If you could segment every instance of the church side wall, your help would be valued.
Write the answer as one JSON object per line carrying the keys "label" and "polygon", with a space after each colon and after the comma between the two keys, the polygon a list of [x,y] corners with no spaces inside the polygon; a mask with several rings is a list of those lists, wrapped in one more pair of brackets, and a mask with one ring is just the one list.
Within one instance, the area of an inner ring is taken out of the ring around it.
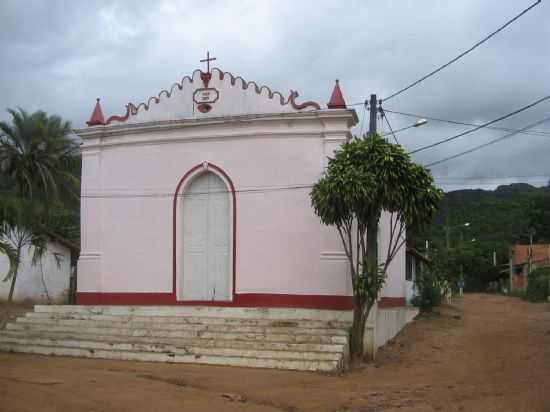
{"label": "church side wall", "polygon": [[322,225],[311,208],[309,193],[312,184],[317,181],[324,168],[326,150],[332,151],[338,145],[331,141],[326,143],[318,136],[273,137],[173,142],[161,144],[123,145],[105,148],[85,156],[82,206],[83,222],[83,251],[79,266],[78,292],[82,293],[157,294],[160,302],[168,303],[173,299],[172,248],[172,211],[174,190],[184,174],[198,164],[209,162],[222,168],[236,186],[236,294],[251,300],[272,299],[271,294],[287,299],[286,295],[346,297],[352,294],[347,265],[338,236],[335,231]]}
{"label": "church side wall", "polygon": [[[309,192],[324,170],[327,158],[348,137],[347,119],[343,116],[338,120],[289,122],[271,121],[268,125],[252,122],[227,122],[206,128],[199,126],[140,134],[127,132],[111,137],[88,138],[84,147],[82,191],[82,248],[78,270],[78,304],[184,304],[177,301],[173,269],[173,209],[174,193],[182,177],[196,166],[207,162],[220,168],[232,182],[236,190],[235,263],[235,294],[231,302],[210,302],[215,305],[308,307],[338,309],[351,309],[351,283],[347,261],[337,231],[321,224],[311,206]],[[390,267],[388,278],[381,295],[391,306],[404,302],[405,253],[403,247]],[[381,245],[387,242],[386,224],[381,224]],[[176,225],[182,225],[180,201],[176,208]],[[177,268],[181,268],[181,251],[176,249]],[[184,243],[179,239],[177,249]]]}
{"label": "church side wall", "polygon": [[[399,250],[389,266],[385,283],[380,295],[383,302],[388,306],[403,306],[406,302],[406,283],[405,279],[406,263],[406,245],[403,245]],[[379,227],[379,261],[383,262],[386,256],[390,235],[390,214],[386,212],[382,214]]]}

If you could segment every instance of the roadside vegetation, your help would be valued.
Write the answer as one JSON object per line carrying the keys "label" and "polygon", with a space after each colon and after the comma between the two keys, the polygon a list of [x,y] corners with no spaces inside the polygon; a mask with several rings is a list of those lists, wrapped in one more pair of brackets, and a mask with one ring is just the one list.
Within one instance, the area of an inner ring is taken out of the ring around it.
{"label": "roadside vegetation", "polygon": [[[533,243],[550,243],[550,185],[538,188],[522,183],[500,186],[494,190],[458,190],[445,193],[439,209],[434,216],[430,225],[425,226],[423,231],[414,233],[410,238],[410,245],[423,253],[427,253],[437,266],[437,260],[443,260],[449,280],[455,282],[463,275],[465,292],[496,292],[509,293],[509,247],[516,243],[529,244],[532,236]],[[426,251],[426,241],[430,247]]]}
{"label": "roadside vegetation", "polygon": [[72,250],[77,250],[79,242],[79,221],[80,157],[79,144],[72,132],[70,123],[57,116],[38,111],[30,114],[22,109],[8,111],[11,116],[11,122],[0,122],[0,251],[9,257],[10,265],[8,273],[0,274],[0,281],[10,282],[10,288],[7,304],[11,304],[19,272],[20,259],[23,252],[31,247],[33,251],[33,264],[39,263],[50,240],[57,240],[69,245],[75,245]]}
{"label": "roadside vegetation", "polygon": [[[443,193],[434,186],[432,175],[428,169],[411,161],[410,157],[400,145],[392,144],[376,133],[371,133],[344,144],[329,161],[327,169],[311,190],[311,199],[314,210],[324,224],[335,227],[340,236],[350,267],[353,296],[353,320],[350,347],[352,357],[358,359],[364,356],[364,334],[366,320],[384,283],[388,267],[400,249],[405,247],[407,229],[418,229],[430,221],[437,208]],[[378,230],[382,213],[389,213],[389,241],[379,252]]]}

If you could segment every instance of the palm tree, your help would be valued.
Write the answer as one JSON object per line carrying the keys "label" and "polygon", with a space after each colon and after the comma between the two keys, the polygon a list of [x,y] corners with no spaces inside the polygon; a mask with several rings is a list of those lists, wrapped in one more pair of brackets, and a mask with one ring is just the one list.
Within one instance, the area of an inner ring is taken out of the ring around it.
{"label": "palm tree", "polygon": [[46,246],[48,235],[51,231],[47,224],[51,222],[52,210],[59,210],[60,205],[76,206],[79,198],[79,144],[71,136],[71,127],[69,122],[63,120],[58,116],[48,116],[43,110],[29,114],[20,108],[18,111],[8,110],[12,117],[12,123],[0,122],[0,251],[4,252],[9,258],[11,265],[5,280],[11,280],[8,304],[12,301],[22,249],[30,246],[34,247],[33,263],[41,258]]}
{"label": "palm tree", "polygon": [[64,195],[71,195],[78,198],[79,179],[73,172],[78,157],[79,145],[71,136],[71,126],[68,121],[64,121],[58,116],[48,116],[44,111],[39,111],[29,114],[21,108],[17,111],[9,109],[8,111],[12,116],[12,125],[0,121],[0,173],[4,179],[4,183],[15,189],[18,195],[24,198],[33,198],[39,196],[49,199],[53,198],[58,199]]}

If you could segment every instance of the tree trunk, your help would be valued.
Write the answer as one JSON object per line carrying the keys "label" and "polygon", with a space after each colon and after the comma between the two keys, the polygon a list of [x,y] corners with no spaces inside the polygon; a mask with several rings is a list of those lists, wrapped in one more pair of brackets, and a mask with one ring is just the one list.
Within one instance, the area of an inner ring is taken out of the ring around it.
{"label": "tree trunk", "polygon": [[365,330],[366,316],[363,309],[364,303],[360,297],[354,295],[353,300],[354,305],[353,312],[353,321],[351,333],[350,352],[352,359],[362,359],[364,355],[364,334]]}
{"label": "tree trunk", "polygon": [[[378,282],[369,282],[374,290],[358,290],[354,290],[353,303],[353,320],[350,341],[350,354],[353,359],[361,359],[365,356],[364,349],[364,338],[366,321],[371,308],[376,301],[378,292]],[[356,274],[360,277],[365,276],[375,276],[378,280],[377,273],[371,272],[371,269],[378,270],[378,233],[379,217],[374,217],[368,221],[366,239],[366,258],[367,266],[362,268],[363,272]],[[358,246],[358,254],[360,248]],[[353,288],[357,289],[357,285]]]}
{"label": "tree trunk", "polygon": [[[369,312],[377,298],[378,289],[377,282],[370,282],[376,290],[371,291],[367,291],[368,296],[357,296],[357,291],[354,291],[354,299],[353,297],[354,307],[353,322],[352,326],[350,351],[353,359],[361,359],[365,356],[364,349],[364,342],[365,325]],[[372,218],[367,227],[367,243],[366,248],[367,256],[366,256],[369,267],[378,268],[378,218]],[[369,302],[367,309],[366,307],[367,301]]]}
{"label": "tree trunk", "polygon": [[378,266],[378,236],[379,218],[369,220],[367,228],[367,244],[366,248],[367,256],[367,262],[377,268]]}
{"label": "tree trunk", "polygon": [[17,277],[19,267],[20,255],[21,246],[18,245],[17,248],[16,256],[15,269],[12,277],[8,299],[7,303],[8,307],[11,305]]}

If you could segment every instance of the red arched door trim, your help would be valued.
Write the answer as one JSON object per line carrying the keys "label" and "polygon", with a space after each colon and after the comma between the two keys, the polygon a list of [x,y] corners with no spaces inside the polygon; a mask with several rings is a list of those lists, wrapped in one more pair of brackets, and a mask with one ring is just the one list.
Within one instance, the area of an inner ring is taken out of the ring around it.
{"label": "red arched door trim", "polygon": [[[185,173],[178,183],[174,193],[173,204],[173,228],[172,226],[173,236],[172,240],[173,248],[172,258],[173,278],[173,289],[172,291],[174,302],[177,302],[177,291],[176,289],[177,277],[177,216],[178,218],[177,207],[178,195],[184,184],[190,177],[194,176],[197,171],[201,169],[208,170],[213,170],[223,177],[225,181],[229,186],[232,198],[232,302],[235,302],[236,278],[236,218],[237,214],[236,203],[236,194],[234,185],[228,174],[220,167],[214,164],[208,162],[204,162],[195,166]],[[200,301],[196,302],[190,301],[186,301],[189,303],[204,303],[208,302],[215,305],[221,303],[214,301]]]}

